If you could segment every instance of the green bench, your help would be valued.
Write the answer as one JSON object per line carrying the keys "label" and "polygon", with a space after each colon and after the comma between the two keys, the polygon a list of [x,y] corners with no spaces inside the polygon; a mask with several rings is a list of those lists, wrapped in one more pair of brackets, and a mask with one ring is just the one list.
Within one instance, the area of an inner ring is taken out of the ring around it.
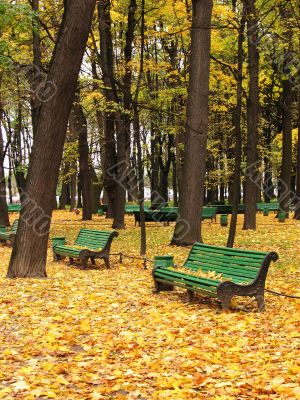
{"label": "green bench", "polygon": [[[125,214],[133,215],[135,211],[136,212],[139,212],[140,210],[140,206],[138,205],[126,205],[125,208]],[[149,207],[148,206],[144,206],[145,211],[146,210],[149,210]]]}
{"label": "green bench", "polygon": [[12,245],[14,243],[19,221],[17,218],[13,223],[12,227],[11,228],[3,227],[5,226],[0,226],[0,241],[8,242]]}
{"label": "green bench", "polygon": [[110,249],[113,238],[118,236],[117,231],[101,231],[83,228],[80,231],[75,241],[74,245],[67,245],[64,237],[56,237],[52,238],[52,245],[54,260],[58,261],[68,256],[72,265],[75,259],[79,259],[83,267],[86,267],[89,259],[91,259],[93,265],[95,265],[95,259],[103,259],[107,268],[110,267],[109,257],[110,253]]}
{"label": "green bench", "polygon": [[[146,210],[145,213],[145,222],[157,222],[164,223],[168,225],[170,221],[171,222],[175,222],[178,218],[178,216],[179,216],[177,212],[163,212],[159,210],[149,211],[151,210]],[[138,223],[140,226],[140,214],[139,210],[134,212],[135,221],[135,225]]]}
{"label": "green bench", "polygon": [[275,212],[279,211],[279,203],[272,202],[270,203],[266,203],[260,202],[262,203],[257,203],[257,210],[261,212],[266,209],[269,211],[271,211]]}
{"label": "green bench", "polygon": [[16,212],[20,212],[21,210],[21,204],[15,203],[13,204],[8,204],[8,211],[9,213]]}
{"label": "green bench", "polygon": [[265,281],[271,261],[277,261],[278,257],[277,253],[235,249],[196,243],[195,242],[184,265],[179,271],[172,267],[167,267],[164,262],[158,262],[154,268],[152,273],[155,285],[155,294],[161,291],[172,290],[176,286],[187,289],[188,297],[188,301],[192,300],[194,292],[198,292],[206,296],[217,297],[221,302],[223,310],[230,309],[231,300],[233,296],[251,296],[255,298],[261,311],[265,309],[264,298]]}
{"label": "green bench", "polygon": [[210,219],[211,221],[216,220],[217,209],[214,207],[203,207],[202,216],[202,220]]}

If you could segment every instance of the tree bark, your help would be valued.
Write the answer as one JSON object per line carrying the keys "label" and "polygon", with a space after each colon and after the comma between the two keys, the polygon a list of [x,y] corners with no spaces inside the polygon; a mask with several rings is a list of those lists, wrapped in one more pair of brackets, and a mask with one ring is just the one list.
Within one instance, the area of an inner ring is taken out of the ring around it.
{"label": "tree bark", "polygon": [[257,152],[258,138],[258,128],[260,107],[259,100],[259,61],[258,38],[258,24],[256,6],[256,0],[245,0],[246,5],[247,23],[248,49],[249,79],[249,96],[247,102],[247,168],[245,184],[245,208],[244,225],[243,229],[248,230],[248,229],[255,230],[256,228],[256,214],[257,184],[258,172],[257,168],[258,158]]}
{"label": "tree bark", "polygon": [[191,47],[190,74],[189,88],[187,104],[187,124],[184,163],[183,164],[182,187],[180,193],[180,205],[179,207],[180,219],[176,224],[173,238],[171,243],[178,245],[190,245],[197,241],[202,241],[201,228],[201,219],[203,205],[205,176],[206,154],[208,123],[209,72],[210,68],[211,26],[211,20],[213,3],[212,0],[194,0],[192,18]]}
{"label": "tree bark", "polygon": [[[95,0],[64,0],[64,15],[52,58],[46,86],[44,93],[44,101],[40,109],[37,130],[30,159],[27,183],[27,195],[24,201],[19,225],[7,274],[9,278],[24,277],[46,277],[46,267],[47,249],[53,202],[57,184],[69,114],[74,96],[78,76],[91,24],[95,4]],[[49,90],[52,86],[57,90],[49,96]]]}

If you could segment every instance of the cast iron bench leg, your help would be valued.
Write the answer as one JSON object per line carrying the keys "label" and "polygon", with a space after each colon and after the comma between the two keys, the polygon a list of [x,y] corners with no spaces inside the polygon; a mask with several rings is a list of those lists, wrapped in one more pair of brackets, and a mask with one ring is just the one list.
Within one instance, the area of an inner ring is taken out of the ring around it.
{"label": "cast iron bench leg", "polygon": [[84,269],[87,267],[89,257],[81,257],[80,260],[83,270]]}
{"label": "cast iron bench leg", "polygon": [[187,300],[189,303],[192,302],[192,301],[194,297],[194,292],[191,290],[187,290]]}
{"label": "cast iron bench leg", "polygon": [[110,265],[109,256],[104,256],[106,257],[103,257],[105,264],[106,268],[109,269],[110,269]]}
{"label": "cast iron bench leg", "polygon": [[264,310],[265,312],[265,306],[264,295],[264,291],[260,291],[262,292],[259,292],[255,294],[255,298],[257,302],[259,311],[263,312]]}

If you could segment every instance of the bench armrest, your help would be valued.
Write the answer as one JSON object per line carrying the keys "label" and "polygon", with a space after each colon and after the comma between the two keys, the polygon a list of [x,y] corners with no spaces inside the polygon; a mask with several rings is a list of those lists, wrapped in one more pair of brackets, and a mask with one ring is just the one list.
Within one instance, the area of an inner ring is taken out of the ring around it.
{"label": "bench armrest", "polygon": [[59,244],[60,245],[65,245],[66,243],[66,238],[61,236],[62,237],[55,237],[51,238],[52,242],[52,248],[56,248],[54,247]]}

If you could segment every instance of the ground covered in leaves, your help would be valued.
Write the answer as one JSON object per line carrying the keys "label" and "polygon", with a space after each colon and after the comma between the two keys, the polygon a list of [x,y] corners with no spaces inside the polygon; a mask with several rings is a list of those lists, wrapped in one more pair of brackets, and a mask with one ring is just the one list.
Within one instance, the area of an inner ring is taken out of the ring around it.
{"label": "ground covered in leaves", "polygon": [[[217,300],[196,296],[192,304],[187,304],[184,291],[168,292],[152,295],[151,262],[144,271],[142,260],[125,258],[121,265],[116,255],[112,257],[112,270],[105,270],[102,261],[96,262],[99,268],[83,271],[64,262],[54,263],[49,243],[47,280],[8,280],[4,278],[11,251],[7,246],[0,247],[1,270],[0,323],[0,399],[9,399],[139,399],[300,399],[300,301],[266,294],[266,313],[256,313],[256,304],[237,298],[234,302],[235,311],[221,313]],[[281,225],[272,215],[265,217],[260,215],[258,232],[241,231],[242,217],[240,217],[236,245],[242,248],[278,251],[281,260],[271,267],[267,282],[267,288],[299,296],[300,256],[300,223],[291,220]],[[189,251],[168,246],[174,226],[166,227],[148,223],[147,228],[149,259],[158,254],[174,254],[176,263],[180,265]],[[50,236],[65,235],[72,242],[81,227],[110,229],[109,221],[97,216],[94,221],[84,224],[73,213],[57,211],[54,215]],[[139,251],[139,228],[134,226],[133,217],[127,217],[127,230],[114,240],[112,251],[138,256]],[[220,227],[219,218],[217,223],[204,222],[204,241],[211,244],[225,245],[228,229]]]}

